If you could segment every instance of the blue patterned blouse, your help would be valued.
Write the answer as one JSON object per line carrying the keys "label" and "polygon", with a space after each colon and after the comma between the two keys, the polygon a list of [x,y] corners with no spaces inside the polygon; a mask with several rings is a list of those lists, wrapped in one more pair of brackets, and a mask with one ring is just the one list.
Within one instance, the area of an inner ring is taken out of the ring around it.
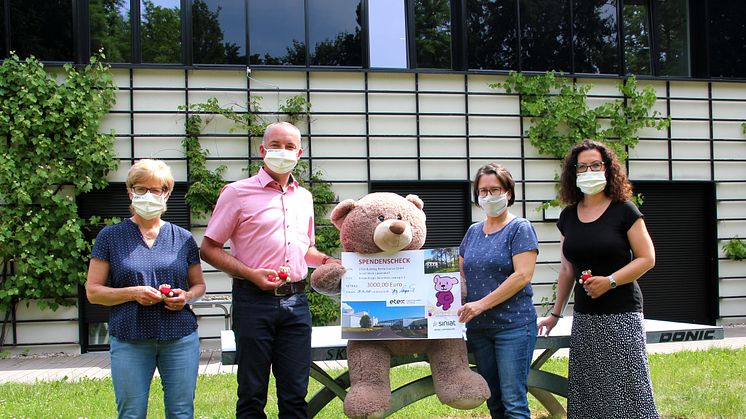
{"label": "blue patterned blouse", "polygon": [[[459,253],[463,260],[463,267],[467,288],[467,303],[479,300],[499,287],[514,271],[512,256],[529,251],[538,251],[538,240],[534,229],[530,222],[524,218],[516,217],[500,230],[486,235],[483,230],[484,221],[476,223],[470,226],[459,248]],[[522,326],[536,321],[537,317],[532,299],[533,293],[532,288],[530,283],[515,295],[504,302],[484,312],[467,323],[467,328],[471,330],[484,329],[507,329]]]}
{"label": "blue patterned blouse", "polygon": [[[120,223],[105,227],[97,236],[92,251],[92,257],[106,261],[111,266],[107,285],[114,288],[148,285],[158,289],[160,284],[168,283],[173,288],[188,290],[188,266],[200,263],[198,246],[189,231],[167,222],[162,226],[152,248],[148,248],[136,224],[128,218]],[[151,306],[144,306],[134,301],[112,306],[109,327],[111,335],[124,340],[156,340],[163,341],[177,339],[191,334],[197,327],[196,317],[187,304],[184,309],[177,311],[168,310],[162,302]]]}

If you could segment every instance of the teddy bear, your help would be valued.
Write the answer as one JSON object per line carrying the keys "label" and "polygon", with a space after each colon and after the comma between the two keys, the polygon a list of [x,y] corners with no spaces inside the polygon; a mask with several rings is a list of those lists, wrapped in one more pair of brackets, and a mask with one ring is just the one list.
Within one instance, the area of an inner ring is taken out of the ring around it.
{"label": "teddy bear", "polygon": [[[491,395],[487,383],[481,376],[469,368],[466,344],[462,339],[413,339],[409,340],[348,340],[347,348],[350,388],[344,400],[344,412],[349,418],[382,417],[389,409],[391,395],[389,373],[391,357],[412,354],[426,354],[429,361],[436,394],[441,402],[457,409],[472,409],[483,403]],[[378,192],[369,194],[357,201],[350,199],[343,200],[332,211],[330,216],[332,223],[340,230],[340,240],[343,250],[362,254],[391,253],[406,250],[417,250],[423,246],[426,236],[426,220],[423,201],[416,195],[401,196],[393,193]],[[314,289],[326,295],[338,295],[345,268],[337,264],[326,264],[316,268],[311,277],[311,284]],[[453,297],[449,289],[457,282],[443,278],[451,298],[447,305],[453,304]]]}
{"label": "teddy bear", "polygon": [[455,300],[451,290],[453,286],[460,282],[456,278],[448,276],[435,275],[433,279],[434,285],[436,291],[436,306],[442,307],[443,311],[448,311]]}

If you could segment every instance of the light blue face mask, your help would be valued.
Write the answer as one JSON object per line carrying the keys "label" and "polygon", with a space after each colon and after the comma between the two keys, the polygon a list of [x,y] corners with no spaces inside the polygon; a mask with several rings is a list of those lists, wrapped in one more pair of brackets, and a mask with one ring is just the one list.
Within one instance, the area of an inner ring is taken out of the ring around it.
{"label": "light blue face mask", "polygon": [[507,192],[497,196],[489,195],[482,197],[478,197],[479,202],[479,206],[483,209],[488,217],[496,217],[502,214],[506,210],[508,205]]}

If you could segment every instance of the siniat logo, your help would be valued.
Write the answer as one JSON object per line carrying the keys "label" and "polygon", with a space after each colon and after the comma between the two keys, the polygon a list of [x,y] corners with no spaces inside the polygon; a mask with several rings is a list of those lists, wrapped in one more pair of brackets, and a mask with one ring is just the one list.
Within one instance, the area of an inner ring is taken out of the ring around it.
{"label": "siniat logo", "polygon": [[715,340],[715,330],[700,330],[698,331],[685,331],[667,332],[661,333],[660,337],[658,342],[651,342],[653,343],[676,342],[688,341],[711,340]]}

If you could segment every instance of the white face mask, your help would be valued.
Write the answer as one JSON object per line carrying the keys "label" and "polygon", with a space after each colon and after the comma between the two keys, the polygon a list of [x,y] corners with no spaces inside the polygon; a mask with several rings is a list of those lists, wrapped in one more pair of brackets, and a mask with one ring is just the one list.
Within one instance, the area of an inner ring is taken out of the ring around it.
{"label": "white face mask", "polygon": [[159,196],[155,195],[150,192],[148,192],[142,195],[134,194],[132,196],[132,205],[137,215],[147,220],[150,220],[161,215],[166,209],[166,201],[165,196]]}
{"label": "white face mask", "polygon": [[296,150],[276,149],[265,149],[266,154],[263,160],[264,162],[271,171],[277,174],[285,174],[291,172],[298,162],[298,155]]}
{"label": "white face mask", "polygon": [[605,176],[605,171],[600,171],[596,172],[590,171],[577,174],[576,185],[585,195],[593,195],[604,190],[607,183]]}
{"label": "white face mask", "polygon": [[500,215],[507,209],[508,203],[507,192],[497,196],[489,195],[482,197],[478,197],[479,205],[485,212],[487,216],[491,217],[495,217]]}

